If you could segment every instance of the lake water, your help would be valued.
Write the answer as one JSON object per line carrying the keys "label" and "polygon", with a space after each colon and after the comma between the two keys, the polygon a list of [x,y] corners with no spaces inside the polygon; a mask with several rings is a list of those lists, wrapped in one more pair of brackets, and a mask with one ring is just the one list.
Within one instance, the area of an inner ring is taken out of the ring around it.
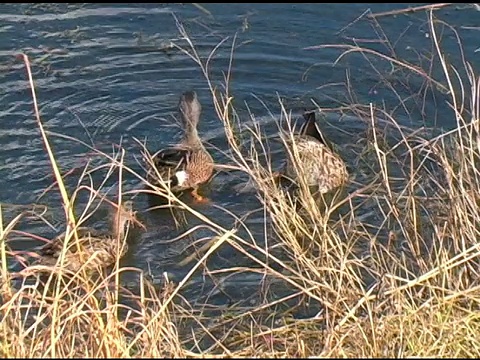
{"label": "lake water", "polygon": [[[179,32],[175,18],[184,26],[203,60],[225,38],[211,62],[210,75],[214,85],[220,87],[229,65],[233,39],[236,34],[230,82],[230,90],[241,119],[250,120],[246,105],[256,118],[269,123],[281,113],[278,96],[295,115],[312,105],[311,98],[323,107],[347,106],[353,102],[383,106],[390,112],[404,99],[409,112],[396,111],[398,122],[411,127],[432,126],[447,129],[456,123],[441,93],[422,99],[421,104],[405,97],[426,87],[424,78],[391,69],[387,62],[357,54],[348,55],[333,66],[342,49],[305,49],[328,44],[353,44],[354,38],[361,45],[391,56],[389,45],[399,58],[413,63],[428,71],[428,57],[435,55],[426,13],[379,17],[376,23],[362,15],[369,9],[374,13],[404,8],[410,4],[208,4],[199,6],[188,4],[0,4],[0,66],[2,78],[0,84],[0,199],[6,222],[19,212],[17,205],[43,204],[49,207],[45,217],[52,226],[32,217],[24,219],[17,227],[48,238],[65,227],[59,192],[55,186],[46,192],[54,178],[32,109],[32,102],[23,62],[14,56],[22,51],[30,57],[43,124],[48,131],[59,166],[63,172],[78,169],[65,179],[71,190],[89,159],[95,163],[90,150],[74,139],[78,139],[110,155],[120,141],[126,150],[125,163],[141,174],[140,148],[134,139],[145,140],[151,151],[179,139],[180,132],[173,122],[180,94],[189,89],[196,90],[204,108],[199,131],[206,141],[224,151],[228,149],[221,123],[215,113],[208,84],[198,65],[171,43],[187,48]],[[165,271],[178,282],[191,266],[176,266],[189,253],[184,241],[168,242],[201,220],[188,217],[188,225],[176,226],[169,211],[148,212],[149,202],[146,196],[137,196],[134,203],[148,231],[136,231],[124,263],[149,271],[158,280]],[[478,21],[480,13],[467,4],[435,11],[434,16],[446,21],[458,31],[463,43],[464,56],[472,63],[478,56]],[[204,191],[213,202],[240,216],[260,205],[253,194],[240,195],[231,189],[242,180],[238,176],[219,175]],[[233,249],[223,246],[212,260],[210,270],[240,265],[246,259]],[[443,29],[442,47],[449,60],[459,63],[461,55],[452,31]],[[234,225],[234,218],[212,206],[204,205],[195,208],[228,229]],[[250,220],[251,230],[262,240],[265,227],[262,213]],[[30,249],[40,242],[18,236],[9,244],[15,249]],[[123,184],[124,191],[142,188],[139,179],[126,173]],[[342,122],[331,112],[330,120],[347,131],[359,126],[354,118]],[[259,277],[243,275],[229,279],[233,283],[257,284]],[[101,190],[113,199],[116,189],[116,178],[111,177]],[[341,146],[350,139],[330,132],[330,139]],[[212,236],[213,232],[205,228],[191,235],[195,239]],[[92,176],[95,186],[99,186],[105,172],[97,171]],[[96,226],[104,226],[104,220],[100,211],[91,221]],[[206,277],[200,270],[193,283],[207,283]],[[348,79],[355,95],[348,93],[344,85]],[[442,80],[440,67],[430,71]],[[80,209],[87,198],[82,194],[77,204]],[[204,287],[194,285],[192,292],[200,294]],[[219,150],[213,155],[219,162],[224,158]],[[386,83],[395,84],[396,94]]]}

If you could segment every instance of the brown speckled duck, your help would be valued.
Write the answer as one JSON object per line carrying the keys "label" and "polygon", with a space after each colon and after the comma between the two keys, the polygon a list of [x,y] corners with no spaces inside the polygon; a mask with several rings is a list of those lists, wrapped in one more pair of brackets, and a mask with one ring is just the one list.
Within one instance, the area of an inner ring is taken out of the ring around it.
{"label": "brown speckled duck", "polygon": [[177,192],[191,189],[192,196],[198,201],[208,201],[196,192],[201,184],[208,182],[213,174],[214,164],[212,157],[205,148],[197,132],[197,127],[201,113],[201,105],[195,91],[188,91],[182,94],[179,103],[179,109],[184,135],[182,141],[178,144],[160,150],[152,156],[153,163],[154,167],[150,167],[147,173],[147,180],[153,184],[158,184],[158,176],[166,182],[170,182],[171,190]]}
{"label": "brown speckled duck", "polygon": [[305,121],[300,130],[300,134],[292,136],[296,146],[296,158],[293,148],[291,136],[285,136],[285,141],[288,147],[287,152],[287,158],[285,166],[279,175],[298,181],[299,173],[297,167],[302,168],[301,175],[308,186],[317,186],[320,193],[326,193],[344,184],[348,181],[349,177],[346,166],[341,157],[330,149],[317,126],[316,121],[315,113],[312,111],[304,113]]}
{"label": "brown speckled duck", "polygon": [[[132,221],[139,224],[135,217],[132,207],[132,201],[126,201],[111,217],[111,232],[106,232],[87,227],[81,227],[77,228],[78,239],[77,243],[72,232],[67,246],[63,264],[66,269],[76,273],[83,266],[89,272],[96,269],[105,268],[114,264],[117,258],[117,253],[121,257],[126,254],[128,247],[125,241],[125,235],[129,225]],[[55,266],[62,252],[65,240],[66,233],[62,233],[40,248],[39,255],[41,256],[35,261],[34,265]]]}

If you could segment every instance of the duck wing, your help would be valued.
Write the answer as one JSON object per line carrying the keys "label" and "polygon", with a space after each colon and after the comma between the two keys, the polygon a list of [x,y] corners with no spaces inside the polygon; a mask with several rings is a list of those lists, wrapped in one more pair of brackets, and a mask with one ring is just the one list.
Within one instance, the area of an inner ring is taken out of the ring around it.
{"label": "duck wing", "polygon": [[[44,256],[57,258],[62,250],[65,239],[66,232],[64,232],[53,239],[49,242],[44,245],[40,248],[40,255]],[[77,234],[80,242],[87,238],[97,237],[101,237],[106,235],[100,231],[91,228],[85,227],[79,227],[77,230]],[[69,252],[76,252],[77,248],[73,243],[75,239],[71,239],[71,245],[69,245]]]}
{"label": "duck wing", "polygon": [[317,127],[316,120],[316,116],[314,111],[306,111],[303,115],[305,121],[300,130],[300,134],[303,135],[307,135],[312,137],[316,139],[325,145],[323,135],[322,137],[321,133]]}
{"label": "duck wing", "polygon": [[[173,188],[180,186],[177,174],[180,171],[184,171],[192,158],[193,149],[182,146],[175,146],[171,147],[165,148],[152,155],[153,165],[160,176],[164,181],[170,181]],[[147,177],[152,183],[157,181],[155,173],[151,168],[148,172]]]}
{"label": "duck wing", "polygon": [[153,156],[153,160],[154,164],[158,169],[167,167],[170,168],[179,168],[185,165],[190,158],[191,150],[183,147],[169,147],[159,151]]}
{"label": "duck wing", "polygon": [[319,125],[317,124],[316,117],[314,110],[309,111],[305,111],[303,115],[305,121],[302,125],[300,130],[300,134],[305,136],[309,136],[314,138],[321,143],[331,150],[332,150],[332,146],[329,141],[327,141],[323,134],[319,129]]}

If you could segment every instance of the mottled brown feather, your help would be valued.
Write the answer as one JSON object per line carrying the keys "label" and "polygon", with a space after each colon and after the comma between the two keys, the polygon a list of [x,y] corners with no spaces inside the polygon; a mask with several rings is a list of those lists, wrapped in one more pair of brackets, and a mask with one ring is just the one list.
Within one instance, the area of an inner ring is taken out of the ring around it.
{"label": "mottled brown feather", "polygon": [[[81,227],[77,228],[78,243],[76,242],[73,233],[72,233],[67,246],[63,264],[68,271],[76,272],[83,266],[89,271],[110,266],[116,262],[117,254],[121,257],[125,255],[128,249],[127,245],[124,238],[126,227],[135,217],[132,207],[132,201],[126,201],[123,205],[111,218],[111,232],[106,232],[86,227]],[[66,233],[64,232],[53,239],[42,247],[39,251],[40,258],[35,262],[35,265],[55,266],[58,259],[61,255],[65,241]]]}
{"label": "mottled brown feather", "polygon": [[286,142],[288,147],[286,164],[283,173],[288,177],[295,180],[302,176],[308,186],[317,186],[320,193],[325,193],[346,183],[349,179],[349,175],[345,164],[341,157],[328,147],[316,123],[315,114],[311,112],[304,114],[305,122],[301,129],[300,134],[292,136],[296,147],[296,153],[294,150],[291,137],[286,138]]}
{"label": "mottled brown feather", "polygon": [[[162,149],[152,156],[153,160],[154,168],[150,168],[147,173],[147,180],[154,184],[158,184],[160,178],[166,182],[170,182],[172,191],[179,191],[189,189],[195,189],[200,185],[209,181],[213,173],[214,165],[212,157],[205,148],[197,132],[197,126],[200,118],[201,110],[201,106],[195,91],[189,91],[182,94],[179,103],[179,107],[184,135],[180,144],[172,146]],[[178,171],[184,171],[186,175],[186,179],[183,184],[179,184],[175,175]]]}

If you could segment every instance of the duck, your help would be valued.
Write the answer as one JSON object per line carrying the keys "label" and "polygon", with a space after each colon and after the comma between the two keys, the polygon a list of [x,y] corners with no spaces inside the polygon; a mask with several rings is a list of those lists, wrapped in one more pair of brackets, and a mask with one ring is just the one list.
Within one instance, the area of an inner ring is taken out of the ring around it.
{"label": "duck", "polygon": [[[319,130],[314,111],[305,111],[303,115],[305,121],[302,125],[299,133],[292,136],[288,136],[282,135],[287,152],[286,161],[282,169],[273,175],[277,177],[285,177],[291,180],[298,181],[300,175],[308,186],[315,186],[320,194],[326,193],[345,184],[349,178],[349,174],[345,163],[341,157],[331,149],[330,145]],[[292,142],[295,142],[297,156],[296,158]],[[301,175],[298,169],[299,166],[301,169]]]}
{"label": "duck", "polygon": [[202,107],[195,91],[186,91],[181,95],[178,106],[183,133],[183,137],[180,143],[159,150],[152,156],[149,168],[147,172],[147,181],[152,184],[158,185],[160,179],[169,183],[172,192],[181,192],[190,190],[192,196],[196,201],[203,202],[208,202],[208,199],[197,193],[199,186],[209,181],[213,175],[214,167],[214,162],[212,157],[203,144],[198,134],[197,128],[200,118]]}
{"label": "duck", "polygon": [[[128,250],[128,246],[124,240],[129,227],[132,222],[139,224],[143,227],[138,221],[133,210],[133,201],[129,200],[121,204],[119,209],[110,217],[111,227],[111,231],[104,231],[95,229],[88,227],[78,227],[76,230],[78,238],[78,243],[76,242],[72,230],[70,233],[69,240],[64,257],[63,264],[66,270],[76,273],[83,267],[90,273],[95,270],[111,266],[117,261],[117,253],[120,258],[124,256]],[[67,234],[64,232],[42,246],[39,250],[39,257],[34,263],[34,265],[55,266],[62,253]]]}

